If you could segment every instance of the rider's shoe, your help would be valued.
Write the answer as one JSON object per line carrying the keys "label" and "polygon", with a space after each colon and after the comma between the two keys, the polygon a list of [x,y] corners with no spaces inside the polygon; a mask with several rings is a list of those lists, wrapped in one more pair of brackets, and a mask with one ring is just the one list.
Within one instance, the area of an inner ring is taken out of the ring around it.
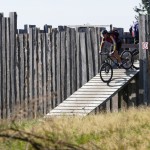
{"label": "rider's shoe", "polygon": [[122,63],[118,63],[119,67],[120,68],[121,68],[123,64]]}

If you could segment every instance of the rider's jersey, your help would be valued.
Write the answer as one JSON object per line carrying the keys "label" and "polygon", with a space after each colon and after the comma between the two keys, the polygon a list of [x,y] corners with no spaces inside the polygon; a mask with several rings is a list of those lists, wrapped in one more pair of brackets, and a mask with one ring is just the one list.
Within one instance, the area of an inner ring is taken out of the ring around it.
{"label": "rider's jersey", "polygon": [[117,50],[116,49],[116,43],[114,38],[110,35],[111,36],[109,36],[105,39],[104,37],[101,44],[101,50],[103,47],[105,42],[111,43],[112,47],[113,47],[112,50],[113,51]]}

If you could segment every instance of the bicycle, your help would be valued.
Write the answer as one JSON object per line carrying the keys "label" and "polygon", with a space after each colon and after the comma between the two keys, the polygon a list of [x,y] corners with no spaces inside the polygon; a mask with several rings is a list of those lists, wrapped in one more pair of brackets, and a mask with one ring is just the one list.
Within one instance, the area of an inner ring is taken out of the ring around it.
{"label": "bicycle", "polygon": [[[109,61],[109,60],[115,64],[118,68],[130,69],[133,65],[133,56],[131,52],[126,50],[124,50],[121,54],[120,56],[122,63],[121,67],[120,65],[119,67],[118,60],[113,56],[109,55],[109,53],[107,52],[101,52],[100,55],[106,55],[106,59],[105,60],[102,64],[99,71],[100,73],[100,77],[103,82],[108,83],[111,81],[113,74],[113,67]],[[114,60],[113,57],[116,59]],[[117,62],[114,61],[116,60],[117,60]]]}

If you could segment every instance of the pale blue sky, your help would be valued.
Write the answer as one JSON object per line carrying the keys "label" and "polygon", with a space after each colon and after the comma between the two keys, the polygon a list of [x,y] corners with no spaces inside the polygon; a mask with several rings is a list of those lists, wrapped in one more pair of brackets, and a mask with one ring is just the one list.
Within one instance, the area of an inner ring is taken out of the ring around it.
{"label": "pale blue sky", "polygon": [[111,24],[116,27],[122,27],[127,31],[130,26],[135,19],[134,18],[136,14],[133,9],[135,6],[139,6],[139,3],[141,3],[141,0],[1,0],[0,7],[0,11],[3,12],[5,17],[8,17],[10,11],[11,12],[17,12],[18,18],[18,28],[20,29],[24,27],[24,24],[30,24],[35,25],[38,27],[43,28],[44,24],[53,25],[51,26],[56,27],[59,25],[81,25],[85,24],[96,25],[107,25]]}

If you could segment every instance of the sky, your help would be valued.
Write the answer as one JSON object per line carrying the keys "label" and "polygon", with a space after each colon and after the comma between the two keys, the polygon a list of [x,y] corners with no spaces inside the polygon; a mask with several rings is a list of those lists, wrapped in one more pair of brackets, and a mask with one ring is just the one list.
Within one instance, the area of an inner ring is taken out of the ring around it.
{"label": "sky", "polygon": [[108,25],[112,24],[113,27],[124,28],[124,31],[128,31],[130,26],[135,20],[135,15],[137,15],[133,8],[141,3],[141,0],[1,0],[0,7],[0,11],[4,14],[5,18],[9,16],[9,12],[17,12],[17,28],[20,29],[24,28],[25,23],[26,24],[31,25],[35,25],[41,29],[43,29],[44,24],[52,25],[52,27],[57,27],[60,25],[64,26],[65,25],[69,25],[73,26],[80,25],[85,25],[85,24],[97,26],[102,25]]}

